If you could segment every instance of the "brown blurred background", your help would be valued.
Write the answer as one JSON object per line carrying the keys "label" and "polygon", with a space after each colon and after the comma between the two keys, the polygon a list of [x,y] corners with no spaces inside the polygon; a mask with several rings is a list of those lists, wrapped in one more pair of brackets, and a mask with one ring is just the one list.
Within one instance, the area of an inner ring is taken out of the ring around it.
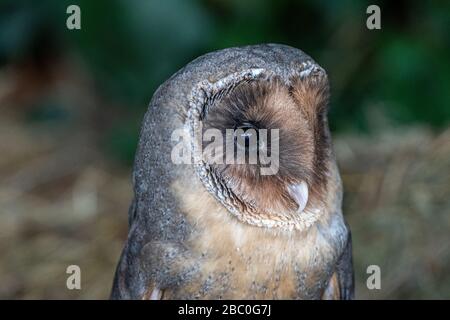
{"label": "brown blurred background", "polygon": [[[449,3],[441,1],[301,1],[179,0],[157,1],[122,0],[100,1],[3,1],[0,7],[0,299],[51,298],[103,299],[108,297],[116,264],[127,233],[127,212],[131,197],[131,170],[140,124],[154,90],[175,71],[200,54],[227,47],[268,42],[285,43],[304,50],[328,71],[331,79],[332,95],[330,121],[345,188],[344,211],[353,233],[357,298],[384,299],[413,298],[450,298],[450,122]],[[366,27],[366,8],[371,3],[381,7],[382,30],[369,31]],[[82,290],[66,289],[66,267],[72,264],[80,265],[82,274]],[[368,290],[366,268],[373,264],[381,266],[382,290]],[[66,8],[71,3],[81,7],[81,30],[68,30]]]}

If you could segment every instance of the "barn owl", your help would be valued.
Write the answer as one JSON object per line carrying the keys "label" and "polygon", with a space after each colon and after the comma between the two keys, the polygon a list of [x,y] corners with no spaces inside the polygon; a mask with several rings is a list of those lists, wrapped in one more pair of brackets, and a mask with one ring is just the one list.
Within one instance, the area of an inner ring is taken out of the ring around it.
{"label": "barn owl", "polygon": [[[302,51],[285,45],[265,44],[221,50],[206,54],[196,59],[177,72],[159,87],[152,98],[141,129],[133,173],[134,196],[129,212],[129,234],[116,271],[111,298],[116,299],[350,299],[354,297],[351,239],[349,229],[342,215],[342,186],[332,147],[327,118],[329,87],[326,71]],[[222,141],[212,154],[206,142]],[[244,162],[235,162],[238,149],[244,150]],[[180,149],[185,161],[179,161],[173,157]],[[251,150],[256,154],[253,162],[249,162]]]}

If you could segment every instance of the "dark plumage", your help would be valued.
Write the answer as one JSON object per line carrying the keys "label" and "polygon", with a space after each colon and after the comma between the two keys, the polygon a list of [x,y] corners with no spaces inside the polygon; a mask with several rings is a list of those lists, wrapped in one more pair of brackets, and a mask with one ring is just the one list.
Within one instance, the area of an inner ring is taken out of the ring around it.
{"label": "dark plumage", "polygon": [[[163,84],[154,95],[143,125],[134,170],[135,198],[130,210],[130,232],[117,272],[112,294],[113,298],[189,299],[194,298],[274,298],[307,299],[330,298],[347,299],[353,297],[353,277],[350,234],[341,214],[342,186],[332,150],[327,118],[329,87],[326,72],[300,50],[281,45],[262,45],[228,49],[208,54],[193,61]],[[195,164],[177,165],[170,161],[175,142],[171,138],[173,131],[181,128],[191,136],[191,140],[182,142],[187,150],[208,150],[208,141],[197,141],[195,133],[199,127],[204,134],[210,129],[217,129],[224,142],[231,136],[234,148],[245,150],[247,161],[252,150],[251,141],[257,141],[258,155],[256,163],[223,163],[229,150],[224,147],[218,154],[205,152],[203,160]],[[269,170],[270,174],[263,174],[261,168],[267,168],[266,160],[278,155],[279,165]],[[269,131],[267,142],[259,129],[279,129],[279,139],[273,131]],[[227,137],[227,129],[242,129]]]}

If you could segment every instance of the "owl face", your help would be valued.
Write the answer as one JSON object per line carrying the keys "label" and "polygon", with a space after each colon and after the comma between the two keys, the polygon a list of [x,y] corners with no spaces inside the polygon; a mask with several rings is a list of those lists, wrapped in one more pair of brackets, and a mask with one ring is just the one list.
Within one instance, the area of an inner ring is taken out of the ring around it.
{"label": "owl face", "polygon": [[207,155],[216,179],[221,180],[230,193],[234,194],[244,206],[243,210],[271,213],[276,212],[288,212],[292,214],[301,214],[307,206],[312,206],[321,201],[321,195],[325,187],[327,158],[329,153],[329,142],[326,116],[328,100],[328,83],[324,73],[306,78],[293,78],[290,84],[286,84],[277,79],[246,81],[240,83],[210,106],[202,119],[204,133],[213,130],[222,134],[224,145],[213,155]]}

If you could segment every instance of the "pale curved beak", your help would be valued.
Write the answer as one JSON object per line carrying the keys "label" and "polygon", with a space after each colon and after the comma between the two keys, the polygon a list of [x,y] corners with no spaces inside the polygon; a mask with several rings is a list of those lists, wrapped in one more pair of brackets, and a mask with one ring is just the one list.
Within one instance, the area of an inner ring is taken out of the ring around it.
{"label": "pale curved beak", "polygon": [[308,186],[305,181],[301,181],[300,183],[296,184],[291,184],[288,188],[289,193],[293,199],[294,199],[298,206],[298,212],[303,212],[307,204],[308,200],[309,193]]}

